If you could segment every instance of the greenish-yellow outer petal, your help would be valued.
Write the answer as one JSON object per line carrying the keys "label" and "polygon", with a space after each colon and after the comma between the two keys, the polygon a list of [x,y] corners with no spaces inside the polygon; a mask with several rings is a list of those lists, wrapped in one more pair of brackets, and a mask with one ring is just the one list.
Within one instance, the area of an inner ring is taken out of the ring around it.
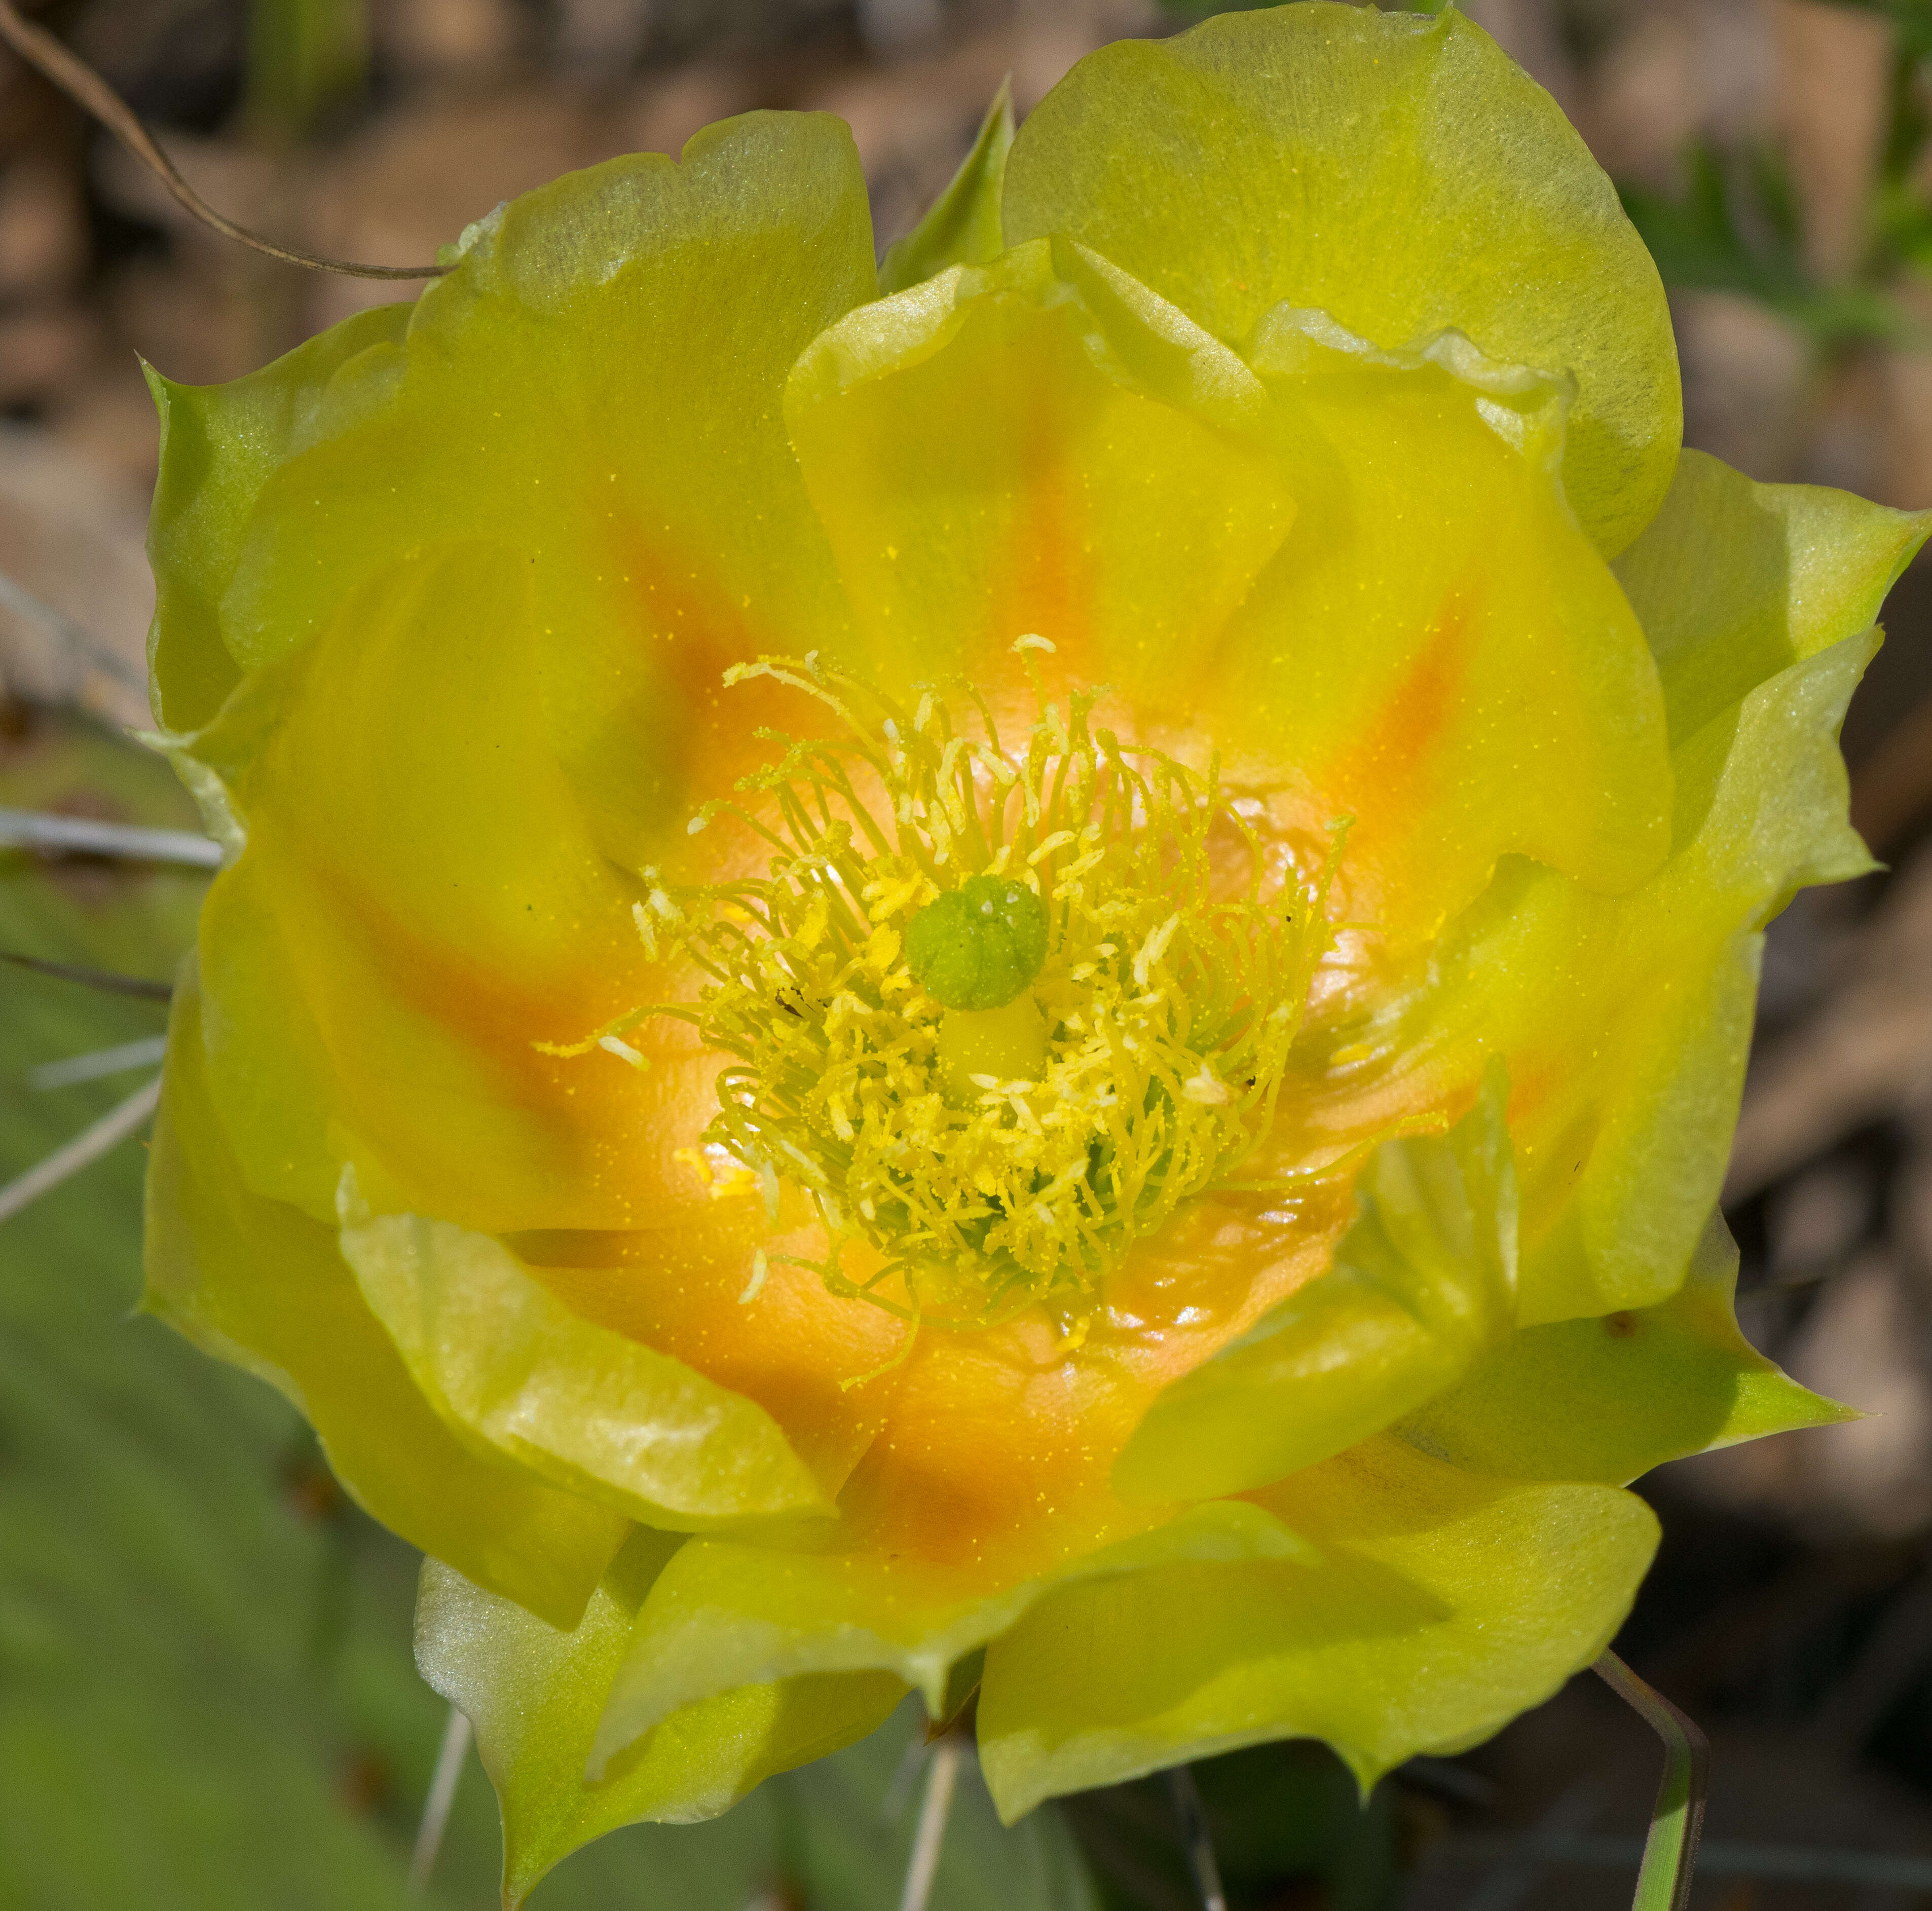
{"label": "greenish-yellow outer petal", "polygon": [[[1518,930],[1475,951],[1470,980],[1520,974],[1532,940],[1551,934],[1595,971],[1586,989],[1627,991],[1620,1015],[1583,1006],[1574,1026],[1594,1030],[1592,1070],[1576,1084],[1600,1107],[1526,1168],[1526,1207],[1542,1238],[1525,1251],[1524,1319],[1538,1322],[1655,1304],[1673,1290],[1717,1196],[1736,1117],[1755,999],[1761,928],[1801,886],[1856,877],[1872,865],[1846,819],[1847,782],[1836,737],[1847,702],[1879,641],[1874,621],[1891,584],[1932,529],[1932,513],[1903,514],[1823,488],[1758,485],[1707,455],[1686,452],[1664,507],[1616,567],[1658,659],[1672,734],[1676,786],[1671,860],[1658,879],[1624,907],[1586,910],[1599,921],[1558,920],[1540,896],[1522,910]],[[1574,1191],[1554,1230],[1546,1232],[1559,1187]],[[1565,1156],[1580,1141],[1588,1152],[1581,1178]]]}
{"label": "greenish-yellow outer petal", "polygon": [[1114,1486],[1125,1498],[1154,1501],[1251,1490],[1353,1446],[1451,1384],[1509,1328],[1514,1316],[1516,1268],[1516,1195],[1504,1113],[1506,1076],[1492,1066],[1476,1106],[1446,1137],[1391,1140],[1378,1147],[1357,1186],[1360,1214],[1338,1246],[1332,1268],[1280,1305],[1228,1349],[1172,1385],[1155,1402],[1116,1463]]}
{"label": "greenish-yellow outer petal", "polygon": [[1128,1573],[1175,1559],[1220,1560],[1310,1557],[1306,1544],[1262,1507],[1226,1501],[1190,1507],[1144,1532],[1072,1560],[1053,1572],[989,1586],[985,1574],[891,1553],[813,1553],[712,1540],[690,1541],[669,1562],[640,1609],[628,1653],[615,1678],[590,1760],[593,1774],[679,1708],[736,1686],[814,1672],[885,1670],[922,1691],[932,1712],[943,1709],[949,1670],[956,1661],[1001,1631],[1052,1585],[1070,1578]]}
{"label": "greenish-yellow outer petal", "polygon": [[1061,232],[1096,248],[1232,344],[1277,302],[1323,310],[1381,347],[1402,346],[1447,326],[1460,328],[1492,358],[1575,376],[1579,392],[1564,464],[1564,486],[1580,520],[1606,555],[1622,548],[1646,524],[1668,488],[1681,435],[1681,398],[1670,316],[1656,270],[1606,178],[1555,104],[1480,30],[1453,8],[1436,19],[1306,0],[1270,10],[1224,15],[1166,42],[1123,41],[1082,60],[1030,115],[1018,135],[1006,171],[1004,213],[1008,243]]}
{"label": "greenish-yellow outer petal", "polygon": [[538,1475],[642,1521],[680,1529],[700,1529],[776,1516],[831,1511],[810,1473],[766,1411],[673,1358],[572,1313],[492,1238],[415,1215],[379,1215],[344,1226],[341,1246],[370,1308],[388,1331],[422,1394],[458,1433],[528,1466]]}
{"label": "greenish-yellow outer petal", "polygon": [[200,930],[211,1085],[251,1187],[330,1219],[340,1162],[380,1160],[395,1188],[378,1206],[428,1213],[484,1232],[661,1220],[670,1188],[693,1191],[671,1157],[708,1114],[710,1070],[692,1044],[640,1032],[654,1064],[642,1076],[610,1056],[562,1060],[534,1045],[574,1040],[667,986],[649,968],[628,912],[642,886],[606,859],[532,714],[542,682],[529,565],[500,545],[431,546],[345,596],[325,631],[292,656],[255,671],[194,745],[231,792],[248,845],[211,888]]}
{"label": "greenish-yellow outer petal", "polygon": [[[709,128],[677,163],[643,154],[562,179],[481,222],[455,271],[407,311],[354,322],[236,388],[162,390],[170,422],[154,535],[161,579],[155,679],[172,747],[218,779],[253,848],[225,877],[203,926],[213,1088],[252,1188],[326,1217],[341,1160],[382,1164],[403,1207],[485,1230],[648,1225],[692,1184],[670,1157],[702,1123],[711,1070],[690,1042],[645,1038],[648,1074],[544,1057],[533,1045],[576,1042],[628,1007],[661,996],[628,920],[637,865],[682,836],[694,766],[728,784],[750,743],[743,704],[718,718],[718,673],[745,656],[824,642],[842,622],[837,584],[784,435],[778,404],[785,371],[823,326],[877,292],[863,183],[848,129],[826,116],[774,115]],[[174,653],[201,689],[169,692]]]}
{"label": "greenish-yellow outer petal", "polygon": [[147,377],[160,418],[160,466],[147,544],[158,592],[148,655],[156,718],[177,733],[196,730],[212,717],[239,678],[239,666],[222,640],[220,605],[235,572],[254,507],[269,477],[298,446],[319,411],[353,408],[346,394],[357,387],[352,374],[338,383],[335,375],[373,347],[396,344],[405,334],[411,308],[400,304],[371,310],[341,322],[260,371],[223,385],[199,388],[176,383],[148,367]]}
{"label": "greenish-yellow outer petal", "polygon": [[1594,1481],[1621,1485],[1666,1461],[1777,1432],[1844,1421],[1856,1414],[1797,1384],[1748,1343],[1736,1324],[1733,1301],[1739,1254],[1720,1216],[1714,1214],[1678,1292],[1654,1308],[1524,1329],[1490,1353],[1458,1384],[1431,1402],[1397,1430],[1414,1444],[1468,1472],[1516,1478]]}
{"label": "greenish-yellow outer petal", "polygon": [[1673,744],[1738,706],[1753,688],[1792,664],[1872,626],[1891,586],[1932,529],[1932,512],[1904,513],[1825,487],[1757,484],[1705,453],[1684,452],[1665,503],[1642,537],[1616,561],[1616,571],[1644,627],[1662,677]]}
{"label": "greenish-yellow outer petal", "polygon": [[1053,668],[1087,687],[1113,682],[1135,692],[1178,686],[1246,596],[1296,512],[1289,476],[1270,454],[1265,392],[1234,354],[1144,288],[1077,246],[1043,241],[1012,250],[984,267],[954,267],[902,294],[856,310],[812,342],[788,380],[784,408],[797,464],[834,554],[871,674],[886,681],[956,670],[996,694],[1001,672],[1026,686],[1009,648],[1022,634],[1042,634],[1058,648]]}
{"label": "greenish-yellow outer petal", "polygon": [[[224,525],[219,634],[238,665],[251,670],[298,648],[370,580],[424,550],[456,542],[496,546],[528,572],[540,664],[534,722],[578,790],[608,851],[634,867],[688,812],[688,779],[707,746],[688,706],[732,661],[835,640],[841,615],[826,554],[784,440],[778,401],[786,370],[824,326],[878,293],[865,185],[848,128],[828,115],[754,114],[705,129],[681,158],[636,154],[555,181],[481,221],[455,270],[422,293],[400,338],[368,346],[341,369],[252,495],[222,494],[208,508],[247,517]],[[260,376],[308,382],[303,365],[286,360]],[[192,490],[196,472],[187,464],[164,487]]]}
{"label": "greenish-yellow outer petal", "polygon": [[150,1156],[146,1208],[146,1305],[210,1351],[254,1372],[286,1394],[314,1425],[338,1478],[372,1515],[416,1545],[452,1562],[470,1579],[563,1626],[572,1625],[628,1527],[615,1513],[545,1484],[523,1468],[490,1462],[458,1441],[431,1411],[359,1294],[329,1228],[286,1204],[256,1196],[244,1185],[208,1095],[203,1074],[200,994],[191,966],[176,986],[164,1100]]}
{"label": "greenish-yellow outer petal", "polygon": [[1448,1099],[1496,1052],[1508,1058],[1523,1217],[1520,1320],[1527,1325],[1655,1306],[1677,1289],[1717,1198],[1733,1130],[1750,1036],[1762,926],[1800,886],[1858,874],[1870,861],[1846,820],[1847,783],[1835,736],[1847,700],[1878,640],[1871,620],[1889,584],[1932,522],[1808,488],[1757,486],[1714,460],[1690,452],[1656,520],[1616,566],[1655,652],[1665,686],[1674,784],[1670,859],[1652,879],[1627,896],[1596,896],[1526,860],[1505,859],[1486,892],[1442,934],[1424,980],[1310,1047],[1310,1066],[1338,1052],[1349,1061],[1333,1091],[1287,1098],[1292,1145],[1306,1150],[1373,1129],[1404,1105]]}
{"label": "greenish-yellow outer petal", "polygon": [[1001,83],[971,148],[946,188],[912,230],[888,247],[880,269],[880,290],[889,296],[923,280],[952,265],[983,265],[1004,250],[1000,205],[1006,158],[1015,135],[1010,80]]}
{"label": "greenish-yellow outer petal", "polygon": [[614,1560],[574,1628],[561,1630],[477,1586],[433,1558],[424,1562],[416,1615],[416,1660],[427,1682],[470,1718],[502,1811],[505,1905],[516,1907],[549,1870],[575,1850],[610,1831],[638,1821],[687,1823],[717,1815],[770,1776],[840,1749],[883,1724],[906,1690],[901,1682],[883,1672],[811,1676],[724,1692],[672,1714],[615,1760],[602,1781],[586,1784],[584,1772],[593,1734],[638,1606],[679,1540],[641,1528]]}
{"label": "greenish-yellow outer petal", "polygon": [[1366,1785],[1410,1755],[1469,1744],[1542,1700],[1602,1650],[1622,1620],[1657,1543],[1655,1519],[1635,1496],[1600,1485],[1509,1484],[1472,1478],[1384,1436],[1283,1482],[1262,1498],[1323,1549],[1322,1562],[1182,1564],[1065,1587],[1043,1599],[988,1648],[977,1720],[982,1767],[1003,1816],[1010,1822],[1043,1799],[1264,1740],[1310,1735],[1331,1744]]}
{"label": "greenish-yellow outer petal", "polygon": [[[1524,1255],[1522,1320],[1528,1323],[1652,1305],[1675,1290],[1718,1193],[1741,1097],[1754,1006],[1762,926],[1801,886],[1853,877],[1871,866],[1862,844],[1846,823],[1846,776],[1835,740],[1846,706],[1878,642],[1870,631],[1793,664],[1706,724],[1672,754],[1678,779],[1676,832],[1684,848],[1627,910],[1604,910],[1602,926],[1575,919],[1599,913],[1527,896],[1520,922],[1470,948],[1472,983],[1501,961],[1514,966],[1565,916],[1576,975],[1598,950],[1610,958],[1580,992],[1586,998],[1626,992],[1588,1045],[1593,1068],[1571,1085],[1544,1081],[1550,1104],[1594,1102],[1577,1128],[1556,1137],[1525,1174],[1526,1213],[1536,1210],[1540,1238]],[[1565,1155],[1579,1149],[1586,1165],[1581,1175]]]}
{"label": "greenish-yellow outer petal", "polygon": [[1049,639],[1048,687],[1111,686],[1127,708],[1105,721],[1187,753],[1212,737],[1230,778],[1278,794],[1325,849],[1328,824],[1354,818],[1337,894],[1346,909],[1414,946],[1481,890],[1500,854],[1523,851],[1603,889],[1627,890],[1655,869],[1668,847],[1670,773],[1656,668],[1624,596],[1564,505],[1550,460],[1562,436],[1565,382],[1484,360],[1466,339],[1446,335],[1412,352],[1378,352],[1319,314],[1270,312],[1268,350],[1249,365],[1174,307],[1094,252],[1059,238],[1015,248],[987,268],[960,268],[852,313],[812,344],[788,382],[785,412],[801,472],[831,543],[872,674],[892,682],[925,672],[968,674],[1003,708],[1030,712],[1030,693],[1008,649],[1022,632]]}

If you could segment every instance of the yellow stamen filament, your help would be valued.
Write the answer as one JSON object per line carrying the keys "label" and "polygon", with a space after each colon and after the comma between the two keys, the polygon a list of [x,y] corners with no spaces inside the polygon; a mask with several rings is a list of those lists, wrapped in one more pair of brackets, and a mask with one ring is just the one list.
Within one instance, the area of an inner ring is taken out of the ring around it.
{"label": "yellow stamen filament", "polygon": [[[675,1010],[733,1061],[718,1076],[719,1112],[703,1138],[758,1176],[775,1218],[781,1178],[812,1198],[830,1240],[819,1272],[836,1292],[862,1294],[900,1316],[956,1327],[992,1323],[1040,1303],[1077,1335],[1106,1274],[1190,1196],[1227,1185],[1268,1127],[1313,969],[1329,944],[1324,904],[1332,867],[1280,880],[1254,832],[1224,799],[1218,778],[1091,726],[1092,696],[1074,695],[1064,712],[1046,700],[1021,749],[1004,749],[985,701],[970,690],[983,737],[958,736],[945,697],[928,690],[911,713],[860,681],[818,664],[770,657],[728,672],[726,682],[775,679],[834,710],[849,734],[833,742],[771,736],[778,760],[739,784],[746,802],[706,805],[693,828],[734,815],[769,846],[767,874],[729,884],[681,889],[646,871],[650,902],[634,912],[647,950],[687,958],[700,977],[694,1004]],[[1047,955],[1030,987],[1000,1009],[947,1011],[923,992],[903,956],[908,922],[938,896],[983,873],[1024,884],[1039,896],[1048,920]],[[841,1267],[845,1245],[863,1239],[883,1260],[862,1288]],[[1246,878],[1230,881],[1226,844],[1245,842]]]}

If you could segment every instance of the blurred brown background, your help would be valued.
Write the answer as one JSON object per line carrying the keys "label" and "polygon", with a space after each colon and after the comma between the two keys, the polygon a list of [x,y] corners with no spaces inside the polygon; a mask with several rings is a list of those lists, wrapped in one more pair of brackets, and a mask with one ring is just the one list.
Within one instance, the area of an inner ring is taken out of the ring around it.
{"label": "blurred brown background", "polygon": [[[1718,1750],[1712,1850],[1696,1901],[1712,1911],[1932,1904],[1932,568],[1921,562],[1894,592],[1888,643],[1846,726],[1856,818],[1888,872],[1798,902],[1772,932],[1760,1037],[1729,1197],[1744,1254],[1746,1330],[1802,1378],[1876,1417],[1670,1468],[1643,1486],[1666,1519],[1666,1552],[1622,1644],[1633,1662],[1708,1724]],[[1087,49],[1121,34],[1170,32],[1201,15],[1138,0],[59,0],[38,14],[124,93],[210,201],[244,223],[310,248],[374,262],[420,261],[497,202],[568,169],[635,148],[674,150],[705,122],[755,106],[824,107],[850,121],[868,172],[880,243],[908,226],[951,172],[1003,74],[1023,112]],[[1932,502],[1932,0],[1469,0],[1466,9],[1553,92],[1624,192],[1670,283],[1683,360],[1688,440],[1760,478],[1837,484],[1901,507]],[[156,435],[136,355],[192,382],[231,378],[393,287],[300,272],[245,252],[185,220],[156,183],[40,79],[0,52],[0,682],[14,699],[76,703],[116,722],[145,722],[140,665],[151,593],[140,544]],[[1468,1760],[1406,1772],[1392,1806],[1413,1906],[1490,1911],[1627,1903],[1629,1874],[1590,1840],[1640,1826],[1656,1760],[1642,1727],[1587,1680]],[[1816,1876],[1783,1877],[1769,1849],[1798,1844],[1838,1854]],[[1267,1904],[1340,1904],[1338,1886],[1288,1880]],[[1874,1852],[1921,1859],[1918,1874],[1858,1862]]]}

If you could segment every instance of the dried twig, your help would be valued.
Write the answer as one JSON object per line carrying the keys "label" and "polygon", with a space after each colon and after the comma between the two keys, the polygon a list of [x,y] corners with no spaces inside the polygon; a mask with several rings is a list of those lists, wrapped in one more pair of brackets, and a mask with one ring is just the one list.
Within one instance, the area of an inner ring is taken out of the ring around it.
{"label": "dried twig", "polygon": [[0,961],[57,980],[71,982],[108,993],[166,1003],[172,999],[172,986],[167,982],[133,976],[37,958],[16,952],[0,950]]}
{"label": "dried twig", "polygon": [[224,851],[214,841],[190,831],[117,824],[58,813],[0,808],[0,847],[80,854],[212,869],[220,867]]}
{"label": "dried twig", "polygon": [[76,1138],[0,1190],[0,1222],[4,1222],[93,1162],[142,1126],[154,1114],[160,1100],[161,1080],[158,1076]]}
{"label": "dried twig", "polygon": [[425,1893],[442,1845],[454,1796],[472,1739],[469,1718],[453,1705],[450,1708],[436,1763],[412,1851],[408,1884],[412,1896],[420,1897]]}
{"label": "dried twig", "polygon": [[28,1072],[26,1078],[28,1088],[37,1091],[47,1091],[137,1069],[158,1066],[165,1058],[167,1037],[158,1035],[64,1058],[38,1066]]}
{"label": "dried twig", "polygon": [[35,596],[11,577],[0,572],[0,607],[40,626],[74,662],[85,668],[98,670],[124,686],[145,693],[147,687],[143,674],[101,644],[74,620]]}
{"label": "dried twig", "polygon": [[370,279],[411,280],[440,277],[450,268],[444,266],[381,266],[344,260],[282,245],[240,226],[210,207],[191,187],[133,112],[104,80],[50,34],[22,16],[10,0],[0,0],[0,39],[111,131],[136,158],[157,174],[174,199],[197,220],[224,236],[283,262],[313,269]]}
{"label": "dried twig", "polygon": [[928,1756],[926,1786],[916,1829],[914,1846],[900,1899],[899,1911],[927,1911],[936,1876],[940,1852],[953,1801],[962,1748],[961,1735],[951,1732],[935,1742]]}

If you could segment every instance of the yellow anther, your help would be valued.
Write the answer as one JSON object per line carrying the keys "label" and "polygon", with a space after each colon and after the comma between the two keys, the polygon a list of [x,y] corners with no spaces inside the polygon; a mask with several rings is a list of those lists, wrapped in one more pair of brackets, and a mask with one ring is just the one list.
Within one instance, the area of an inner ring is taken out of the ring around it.
{"label": "yellow anther", "polygon": [[[652,888],[632,914],[648,954],[694,958],[694,1002],[671,1010],[637,1011],[576,1046],[644,1058],[618,1035],[643,1012],[681,1014],[726,1057],[706,1154],[736,1162],[777,1225],[782,1178],[814,1204],[830,1243],[820,1273],[834,1292],[860,1295],[908,1317],[970,1326],[1043,1303],[1076,1346],[1101,1280],[1190,1195],[1228,1183],[1268,1127],[1313,968],[1328,944],[1322,898],[1334,864],[1268,886],[1269,860],[1216,780],[1092,730],[1090,696],[1050,704],[1016,748],[1001,747],[983,700],[968,692],[983,735],[962,737],[940,693],[922,691],[911,714],[859,681],[814,664],[765,658],[727,676],[771,678],[818,701],[851,729],[834,743],[776,740],[777,760],[740,784],[745,802],[715,813],[759,819],[765,874],[716,890]],[[1016,869],[1047,918],[1046,951],[1001,1006],[961,994],[907,932],[928,905],[1013,881]],[[1210,828],[1246,836],[1253,875],[1233,895],[1207,847]],[[840,1270],[842,1244],[858,1237],[875,1250],[874,1271],[860,1288]],[[1029,635],[1013,646],[1028,662],[1052,644]]]}
{"label": "yellow anther", "polygon": [[1152,970],[1161,962],[1180,923],[1180,916],[1177,913],[1167,919],[1148,936],[1132,962],[1132,970],[1136,985],[1144,988]]}
{"label": "yellow anther", "polygon": [[1182,1084],[1182,1093],[1190,1100],[1202,1106],[1216,1107],[1225,1105],[1231,1098],[1231,1092],[1226,1084],[1214,1075],[1204,1060],[1198,1071]]}
{"label": "yellow anther", "polygon": [[762,1249],[754,1253],[752,1271],[749,1280],[738,1297],[740,1304],[748,1304],[755,1299],[763,1288],[768,1276],[769,1264],[767,1256]]}

